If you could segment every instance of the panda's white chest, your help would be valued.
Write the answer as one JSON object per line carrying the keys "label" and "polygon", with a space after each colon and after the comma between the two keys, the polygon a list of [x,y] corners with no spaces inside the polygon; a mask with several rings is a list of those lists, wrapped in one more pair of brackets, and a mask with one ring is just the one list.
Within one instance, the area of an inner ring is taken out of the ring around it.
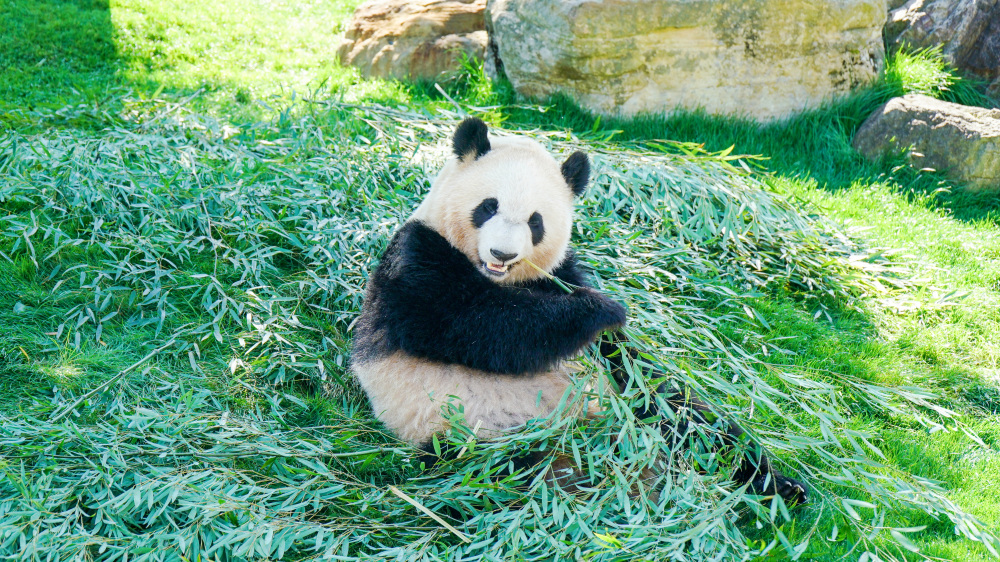
{"label": "panda's white chest", "polygon": [[401,439],[415,445],[427,443],[433,435],[447,429],[447,422],[441,412],[451,402],[455,407],[462,406],[467,424],[471,427],[480,426],[479,437],[490,438],[534,418],[545,417],[555,409],[573,383],[570,374],[577,369],[573,363],[567,363],[545,372],[532,375],[496,375],[456,365],[445,365],[425,360],[398,351],[389,356],[353,365],[353,371],[369,397],[377,417]]}

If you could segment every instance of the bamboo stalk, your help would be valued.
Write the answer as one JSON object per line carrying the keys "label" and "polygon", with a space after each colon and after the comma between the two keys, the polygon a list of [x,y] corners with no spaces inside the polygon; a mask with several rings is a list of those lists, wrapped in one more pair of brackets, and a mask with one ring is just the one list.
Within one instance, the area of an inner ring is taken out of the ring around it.
{"label": "bamboo stalk", "polygon": [[547,272],[529,260],[524,257],[523,261],[532,267],[544,276],[555,283],[567,293],[569,294],[574,291],[563,281]]}
{"label": "bamboo stalk", "polygon": [[398,497],[406,501],[431,518],[443,526],[465,543],[470,543],[472,539],[449,524],[436,514],[403,492],[394,486],[390,485],[389,490]]}
{"label": "bamboo stalk", "polygon": [[100,392],[124,377],[128,373],[151,358],[164,349],[174,344],[176,340],[172,339],[167,343],[152,351],[141,359],[123,370],[115,376],[101,384],[76,400],[74,403],[50,420],[50,423],[55,423],[59,421],[69,414],[87,399]]}

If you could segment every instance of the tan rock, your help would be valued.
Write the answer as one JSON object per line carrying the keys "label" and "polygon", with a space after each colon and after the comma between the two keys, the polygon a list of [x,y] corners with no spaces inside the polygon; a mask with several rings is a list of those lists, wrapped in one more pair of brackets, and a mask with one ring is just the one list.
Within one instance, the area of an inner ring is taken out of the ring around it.
{"label": "tan rock", "polygon": [[546,97],[561,91],[585,107],[602,114],[631,115],[642,112],[663,113],[678,107],[703,107],[711,113],[742,114],[768,119],[787,115],[874,79],[884,60],[881,32],[887,13],[885,0],[488,0],[487,21],[505,73],[518,91],[532,97]]}
{"label": "tan rock", "polygon": [[866,120],[855,135],[854,146],[860,152],[872,159],[906,150],[911,165],[922,169],[929,168],[941,171],[960,181],[965,182],[973,189],[1000,190],[1000,109],[988,109],[966,106],[942,101],[923,95],[913,94],[891,100]]}
{"label": "tan rock", "polygon": [[363,76],[403,79],[438,79],[459,69],[463,55],[475,60],[483,59],[487,38],[484,22],[485,0],[369,0],[358,7],[347,25],[345,35],[338,52],[341,64],[356,66]]}

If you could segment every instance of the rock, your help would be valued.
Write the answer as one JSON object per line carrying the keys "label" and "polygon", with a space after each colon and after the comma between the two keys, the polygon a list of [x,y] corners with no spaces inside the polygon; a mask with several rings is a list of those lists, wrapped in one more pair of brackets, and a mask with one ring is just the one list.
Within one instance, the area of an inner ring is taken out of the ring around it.
{"label": "rock", "polygon": [[487,41],[484,19],[485,0],[369,0],[357,8],[348,24],[338,54],[341,64],[356,66],[363,76],[403,79],[424,79],[433,80],[458,72],[463,55],[479,61],[483,58]]}
{"label": "rock", "polygon": [[993,79],[1000,76],[1000,0],[910,0],[903,6],[891,12],[886,28],[887,39],[896,46],[908,45],[915,48],[928,48],[940,45],[946,58],[958,68],[987,79]]}
{"label": "rock", "polygon": [[867,157],[874,159],[906,150],[911,166],[939,170],[962,182],[967,182],[971,189],[1000,190],[1000,109],[988,109],[966,106],[942,101],[923,95],[911,94],[906,96],[892,99],[866,120],[855,135],[854,147]]}
{"label": "rock", "polygon": [[989,19],[974,48],[970,50],[969,54],[962,64],[963,69],[981,77],[995,80],[1000,84],[1000,2],[996,2]]}
{"label": "rock", "polygon": [[885,59],[881,34],[887,12],[884,0],[488,0],[487,19],[503,70],[519,93],[532,97],[546,97],[562,91],[587,108],[600,114],[631,115],[642,112],[665,113],[678,107],[703,108],[712,113],[741,114],[766,119],[785,116],[874,79]]}

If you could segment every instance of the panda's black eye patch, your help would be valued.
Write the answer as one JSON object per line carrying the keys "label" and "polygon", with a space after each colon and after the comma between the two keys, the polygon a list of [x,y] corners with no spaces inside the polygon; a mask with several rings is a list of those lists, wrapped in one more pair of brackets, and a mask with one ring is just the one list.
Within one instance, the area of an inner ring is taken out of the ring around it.
{"label": "panda's black eye patch", "polygon": [[499,204],[498,200],[494,198],[487,198],[480,203],[474,210],[472,214],[472,220],[475,227],[479,228],[497,213]]}
{"label": "panda's black eye patch", "polygon": [[542,241],[545,231],[542,217],[537,211],[530,216],[528,223],[532,236],[532,244],[537,245]]}

